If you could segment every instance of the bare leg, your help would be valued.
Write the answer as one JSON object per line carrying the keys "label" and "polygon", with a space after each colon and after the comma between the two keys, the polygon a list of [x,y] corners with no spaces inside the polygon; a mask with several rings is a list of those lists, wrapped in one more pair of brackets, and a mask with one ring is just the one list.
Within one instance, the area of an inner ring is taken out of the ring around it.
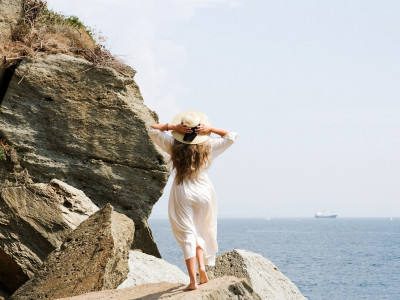
{"label": "bare leg", "polygon": [[186,260],[185,261],[187,267],[188,273],[190,279],[190,283],[184,290],[186,291],[199,289],[196,281],[196,257],[192,257]]}
{"label": "bare leg", "polygon": [[199,246],[197,246],[196,249],[196,256],[199,268],[200,282],[200,284],[207,283],[209,280],[206,273],[204,261],[204,253],[203,249]]}

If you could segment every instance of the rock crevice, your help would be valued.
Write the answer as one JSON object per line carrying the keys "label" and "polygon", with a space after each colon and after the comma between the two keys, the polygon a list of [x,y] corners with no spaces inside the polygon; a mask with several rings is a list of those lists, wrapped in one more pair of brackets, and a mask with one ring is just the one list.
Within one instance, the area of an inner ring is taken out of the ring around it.
{"label": "rock crevice", "polygon": [[0,55],[0,107],[2,102],[2,101],[8,89],[11,80],[14,74],[17,65],[13,65],[9,66],[6,65],[6,58],[1,56],[1,53]]}

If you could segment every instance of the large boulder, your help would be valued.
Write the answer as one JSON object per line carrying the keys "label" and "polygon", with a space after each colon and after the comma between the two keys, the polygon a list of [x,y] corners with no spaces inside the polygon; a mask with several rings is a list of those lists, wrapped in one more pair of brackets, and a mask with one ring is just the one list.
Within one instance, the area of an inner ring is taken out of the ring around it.
{"label": "large boulder", "polygon": [[13,28],[23,16],[23,6],[24,0],[0,0],[0,38],[9,38],[11,31]]}
{"label": "large boulder", "polygon": [[0,114],[0,138],[4,138],[17,149],[19,154],[23,159],[21,163],[22,168],[27,168],[35,182],[45,182],[52,178],[57,178],[82,190],[100,207],[110,202],[117,211],[125,214],[135,221],[137,239],[132,246],[152,255],[161,256],[153,240],[147,221],[153,206],[161,195],[169,174],[164,157],[156,148],[146,132],[150,124],[157,122],[157,115],[145,106],[138,87],[133,79],[135,71],[130,69],[124,74],[119,73],[113,69],[93,64],[83,59],[61,54],[57,54],[23,60],[15,71],[1,105]]}
{"label": "large boulder", "polygon": [[50,252],[60,246],[62,242],[82,221],[86,219],[98,209],[83,192],[55,179],[48,184],[42,183],[16,187],[3,188],[0,192],[0,283],[10,291],[14,291],[28,280],[41,266],[43,261]]}
{"label": "large boulder", "polygon": [[11,298],[15,300],[42,299],[51,299],[82,294],[89,292],[116,288],[126,277],[129,271],[128,264],[128,256],[134,233],[134,224],[132,220],[124,215],[113,211],[112,206],[108,204],[86,220],[66,238],[60,248],[53,251],[46,259],[41,269],[26,283],[13,294]]}
{"label": "large boulder", "polygon": [[118,289],[121,289],[144,284],[161,282],[166,281],[166,282],[188,284],[190,280],[188,276],[184,273],[176,266],[156,257],[137,251],[131,251],[129,253],[129,272],[125,281],[118,286]]}
{"label": "large boulder", "polygon": [[285,276],[281,273],[275,265],[261,255],[244,250],[235,250],[221,254],[217,257],[215,267],[207,267],[207,272],[210,279],[227,276],[245,277],[251,284],[255,292],[263,299],[274,299],[278,300],[285,299],[306,299],[300,292],[296,286]]}
{"label": "large boulder", "polygon": [[226,276],[224,277],[215,279],[205,284],[200,285],[198,290],[187,292],[183,291],[184,285],[165,282],[150,284],[146,284],[119,290],[111,290],[94,293],[90,293],[74,297],[66,298],[62,298],[62,300],[121,300],[142,299],[146,299],[150,300],[154,299],[185,300],[232,300],[236,299],[247,300],[262,300],[253,290],[251,286],[246,279]]}

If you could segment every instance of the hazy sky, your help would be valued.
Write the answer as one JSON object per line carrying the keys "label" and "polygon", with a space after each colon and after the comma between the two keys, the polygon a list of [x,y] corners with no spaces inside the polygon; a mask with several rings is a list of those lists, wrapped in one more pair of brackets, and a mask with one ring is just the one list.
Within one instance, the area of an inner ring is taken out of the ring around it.
{"label": "hazy sky", "polygon": [[[400,217],[400,4],[399,0],[330,0],[326,1],[230,0],[113,0],[48,0],[49,6],[57,11],[75,15],[108,38],[107,44],[113,53],[123,59],[137,70],[136,80],[140,87],[146,104],[158,113],[161,123],[169,122],[176,113],[182,110],[197,109],[207,113],[215,126],[238,132],[239,139],[225,154],[215,160],[209,174],[217,193],[220,217],[311,217],[316,210],[336,211],[341,217]],[[168,185],[165,193],[153,209],[152,217],[167,217]]]}

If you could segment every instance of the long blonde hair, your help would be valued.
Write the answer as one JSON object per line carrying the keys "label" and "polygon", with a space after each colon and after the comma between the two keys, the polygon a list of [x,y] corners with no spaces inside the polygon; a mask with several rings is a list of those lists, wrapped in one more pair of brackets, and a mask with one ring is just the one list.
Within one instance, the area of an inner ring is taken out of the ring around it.
{"label": "long blonde hair", "polygon": [[198,178],[200,172],[202,167],[206,167],[209,163],[210,144],[208,141],[198,144],[187,144],[174,140],[172,148],[172,152],[171,159],[173,166],[176,172],[176,176],[177,184],[180,184],[188,180]]}

